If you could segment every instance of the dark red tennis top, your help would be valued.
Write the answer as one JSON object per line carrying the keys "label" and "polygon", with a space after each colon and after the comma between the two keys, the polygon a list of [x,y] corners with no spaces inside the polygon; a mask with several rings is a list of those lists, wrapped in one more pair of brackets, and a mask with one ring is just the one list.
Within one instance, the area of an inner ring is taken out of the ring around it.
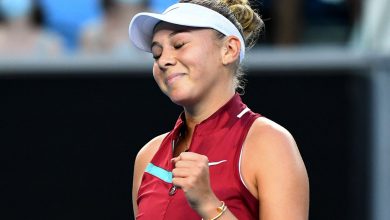
{"label": "dark red tennis top", "polygon": [[[240,220],[259,219],[259,202],[247,189],[241,179],[239,168],[239,164],[242,146],[251,125],[260,115],[252,112],[243,102],[237,93],[233,98],[212,115],[195,127],[189,151],[208,156],[210,164],[209,169],[211,187],[218,198],[225,203],[230,211]],[[184,115],[182,114],[177,121],[172,131],[163,140],[159,149],[145,170],[139,190],[137,199],[138,209],[138,213],[136,217],[139,220],[157,220],[161,219],[174,220],[176,219],[197,220],[202,219],[189,205],[182,190],[178,189],[176,191],[172,190],[172,173],[173,165],[170,161],[173,156],[174,141],[177,139],[181,129],[184,124]]]}

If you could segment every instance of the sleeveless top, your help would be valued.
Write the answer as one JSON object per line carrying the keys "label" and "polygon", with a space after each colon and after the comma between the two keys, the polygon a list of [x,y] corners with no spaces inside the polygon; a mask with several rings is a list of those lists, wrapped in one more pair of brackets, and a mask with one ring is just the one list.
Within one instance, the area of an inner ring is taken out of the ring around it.
{"label": "sleeveless top", "polygon": [[[259,219],[259,202],[248,190],[242,182],[239,169],[241,150],[249,129],[253,123],[260,115],[252,112],[245,104],[243,104],[239,95],[235,94],[233,98],[208,118],[195,126],[189,151],[207,156],[209,161],[209,171],[211,188],[220,201],[224,201],[230,211],[240,220]],[[173,149],[175,141],[177,140],[181,129],[184,124],[184,113],[178,119],[172,131],[165,137],[156,153],[147,167],[143,175],[137,198],[138,212],[136,219],[140,220],[149,219],[155,220],[162,219],[172,220],[173,219],[199,220],[201,218],[189,205],[185,197],[184,192],[180,189],[175,190],[172,184],[172,173],[173,165],[170,161],[173,156]]]}

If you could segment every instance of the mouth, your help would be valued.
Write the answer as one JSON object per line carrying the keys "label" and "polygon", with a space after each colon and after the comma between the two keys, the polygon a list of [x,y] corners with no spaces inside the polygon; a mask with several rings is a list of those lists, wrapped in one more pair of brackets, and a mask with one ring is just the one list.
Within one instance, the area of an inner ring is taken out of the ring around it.
{"label": "mouth", "polygon": [[170,75],[165,79],[165,83],[168,85],[172,84],[173,83],[178,79],[184,76],[186,74],[182,73],[175,73]]}

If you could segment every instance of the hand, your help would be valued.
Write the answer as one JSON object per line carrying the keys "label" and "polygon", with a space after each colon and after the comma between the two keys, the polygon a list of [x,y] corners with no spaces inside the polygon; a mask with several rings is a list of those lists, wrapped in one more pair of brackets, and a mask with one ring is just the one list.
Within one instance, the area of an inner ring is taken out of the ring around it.
{"label": "hand", "polygon": [[170,160],[174,163],[175,167],[172,172],[173,176],[173,185],[174,185],[182,189],[185,194],[187,200],[192,208],[202,215],[203,213],[208,211],[208,207],[219,207],[220,202],[215,195],[212,190],[210,184],[208,161],[208,159],[206,156],[191,152],[183,152],[177,157]]}

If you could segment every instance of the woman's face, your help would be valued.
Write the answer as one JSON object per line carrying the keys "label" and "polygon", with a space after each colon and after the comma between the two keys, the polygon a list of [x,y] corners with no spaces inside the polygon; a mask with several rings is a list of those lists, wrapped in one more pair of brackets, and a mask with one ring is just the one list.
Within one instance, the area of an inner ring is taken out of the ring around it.
{"label": "woman's face", "polygon": [[153,67],[153,75],[161,90],[175,103],[184,106],[192,105],[199,101],[207,95],[216,94],[218,89],[226,85],[228,78],[224,72],[224,68],[222,62],[222,40],[218,39],[216,32],[210,29],[205,29],[185,27],[162,22],[156,26],[154,35],[151,47],[153,56],[155,60]]}

